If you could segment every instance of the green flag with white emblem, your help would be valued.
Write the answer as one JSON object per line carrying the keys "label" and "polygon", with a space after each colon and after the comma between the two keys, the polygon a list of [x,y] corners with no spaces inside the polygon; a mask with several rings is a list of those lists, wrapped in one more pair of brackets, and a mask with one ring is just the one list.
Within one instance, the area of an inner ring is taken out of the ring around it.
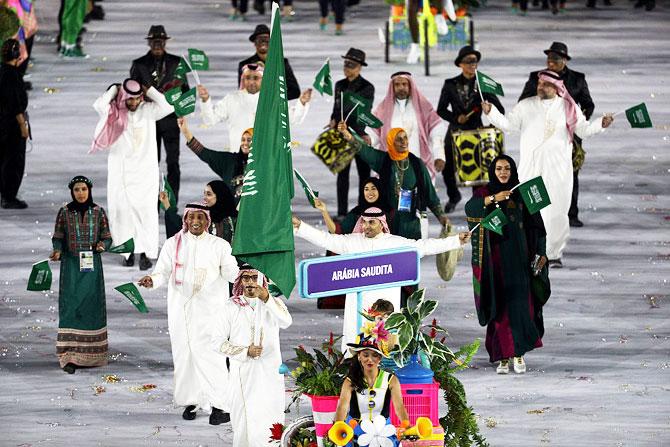
{"label": "green flag with white emblem", "polygon": [[209,61],[207,56],[204,51],[192,48],[188,48],[188,56],[191,68],[194,70],[202,70],[204,71],[209,70]]}
{"label": "green flag with white emblem", "polygon": [[502,235],[502,229],[508,221],[505,215],[500,208],[496,208],[496,209],[487,215],[483,220],[481,224],[484,228],[495,232],[500,235]]}
{"label": "green flag with white emblem", "polygon": [[139,312],[144,313],[148,312],[146,305],[140,293],[135,284],[131,283],[126,283],[114,288],[122,294],[137,308]]}
{"label": "green flag with white emblem", "polygon": [[551,201],[545,185],[541,176],[539,176],[525,182],[518,186],[519,191],[525,204],[530,214],[534,214],[551,203]]}
{"label": "green flag with white emblem", "polygon": [[50,289],[52,281],[52,272],[48,263],[48,260],[44,260],[37,263],[33,264],[31,273],[28,281],[27,290],[30,291],[44,291]]}
{"label": "green flag with white emblem", "polygon": [[327,59],[317,74],[313,84],[314,89],[320,93],[321,95],[325,94],[333,97],[333,85],[331,76],[330,71],[329,59]]}
{"label": "green flag with white emblem", "polygon": [[195,111],[196,101],[196,88],[194,87],[184,93],[175,101],[173,105],[175,113],[178,117],[182,117],[192,113]]}
{"label": "green flag with white emblem", "polygon": [[488,93],[499,96],[504,96],[503,88],[502,85],[495,81],[494,79],[478,70],[477,72],[477,80],[479,87],[481,93]]}
{"label": "green flag with white emblem", "polygon": [[295,285],[295,260],[291,205],[291,200],[294,196],[293,175],[286,80],[280,19],[277,3],[273,3],[271,35],[255,120],[252,144],[244,176],[233,244],[233,254],[263,273],[276,284],[284,296],[289,297]]}
{"label": "green flag with white emblem", "polygon": [[642,103],[625,110],[626,117],[632,128],[648,128],[652,127],[652,123],[645,103]]}

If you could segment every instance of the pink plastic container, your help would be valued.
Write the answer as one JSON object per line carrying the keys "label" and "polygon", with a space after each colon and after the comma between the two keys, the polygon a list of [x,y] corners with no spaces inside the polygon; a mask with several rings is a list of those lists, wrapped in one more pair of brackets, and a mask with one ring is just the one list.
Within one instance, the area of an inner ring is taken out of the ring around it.
{"label": "pink plastic container", "polygon": [[[409,415],[410,426],[415,425],[418,417],[428,417],[435,426],[439,426],[439,383],[434,380],[432,384],[401,384],[403,402]],[[401,421],[397,417],[392,402],[390,411],[392,425],[399,426]]]}
{"label": "pink plastic container", "polygon": [[327,437],[328,430],[332,427],[339,399],[339,396],[321,396],[307,395],[310,397],[312,404],[312,408],[315,426],[315,430],[317,438],[317,443],[319,447],[323,447],[323,437]]}

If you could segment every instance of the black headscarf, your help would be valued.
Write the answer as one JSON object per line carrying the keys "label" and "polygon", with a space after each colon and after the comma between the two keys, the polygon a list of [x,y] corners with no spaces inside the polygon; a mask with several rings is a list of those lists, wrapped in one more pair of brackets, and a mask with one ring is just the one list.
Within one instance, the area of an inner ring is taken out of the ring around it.
{"label": "black headscarf", "polygon": [[[367,209],[371,207],[375,207],[379,208],[386,213],[391,209],[386,203],[386,197],[383,185],[380,179],[375,177],[371,177],[360,183],[359,204],[350,211],[359,215],[360,215]],[[379,194],[378,199],[374,202],[367,202],[364,195],[364,187],[371,182],[377,189]]]}
{"label": "black headscarf", "polygon": [[213,223],[221,222],[225,217],[234,216],[236,215],[236,206],[234,197],[226,183],[221,180],[215,180],[208,183],[208,185],[216,196],[216,202],[213,206],[209,208],[211,218]]}
{"label": "black headscarf", "polygon": [[[519,184],[518,172],[515,161],[507,155],[501,154],[493,159],[488,168],[489,182],[487,188],[490,194],[496,194],[499,192],[509,190]],[[503,184],[499,181],[495,173],[495,167],[498,160],[504,160],[509,162],[511,168],[510,177],[507,183]]]}
{"label": "black headscarf", "polygon": [[[96,206],[92,198],[92,181],[83,175],[76,176],[69,182],[68,187],[70,190],[72,201],[67,204],[67,208],[71,211],[78,212],[83,215],[89,208]],[[87,201],[83,203],[79,203],[75,198],[73,189],[76,183],[85,183],[88,188],[88,196]]]}

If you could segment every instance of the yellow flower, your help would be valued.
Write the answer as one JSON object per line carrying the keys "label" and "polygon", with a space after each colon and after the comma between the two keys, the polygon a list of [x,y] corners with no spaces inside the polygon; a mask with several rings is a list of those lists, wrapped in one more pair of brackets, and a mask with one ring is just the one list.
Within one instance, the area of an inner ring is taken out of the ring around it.
{"label": "yellow flower", "polygon": [[375,323],[373,322],[365,322],[362,328],[362,332],[366,338],[372,335],[375,328]]}

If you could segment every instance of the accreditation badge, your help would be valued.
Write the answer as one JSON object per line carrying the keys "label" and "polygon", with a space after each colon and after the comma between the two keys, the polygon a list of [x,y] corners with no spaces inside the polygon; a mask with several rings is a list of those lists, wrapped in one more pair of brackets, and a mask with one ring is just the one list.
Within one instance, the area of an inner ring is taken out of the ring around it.
{"label": "accreditation badge", "polygon": [[80,251],[79,254],[80,268],[80,272],[94,272],[94,264],[93,251]]}
{"label": "accreditation badge", "polygon": [[398,204],[398,211],[405,212],[409,212],[411,211],[413,191],[404,189],[400,189],[399,193]]}

